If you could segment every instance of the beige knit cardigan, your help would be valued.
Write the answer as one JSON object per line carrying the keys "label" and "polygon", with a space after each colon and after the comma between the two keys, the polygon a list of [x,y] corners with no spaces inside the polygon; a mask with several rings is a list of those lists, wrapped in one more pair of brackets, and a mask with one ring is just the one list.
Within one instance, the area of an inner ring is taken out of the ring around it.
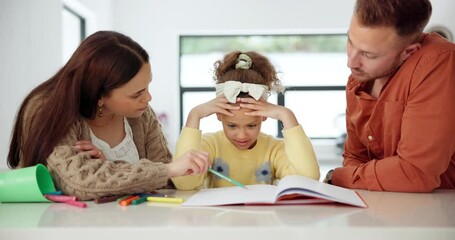
{"label": "beige knit cardigan", "polygon": [[[75,123],[64,138],[59,143],[47,159],[47,166],[57,188],[63,191],[67,195],[75,196],[81,200],[88,200],[104,196],[129,194],[143,192],[148,192],[166,186],[170,176],[164,163],[171,163],[172,156],[169,150],[159,122],[153,110],[149,107],[140,118],[135,118],[127,119],[132,129],[134,141],[138,151],[140,160],[133,164],[123,161],[112,161],[108,160],[92,159],[88,153],[81,153],[77,154],[74,149],[75,142],[79,140],[90,140],[90,132],[88,123],[82,118]],[[36,101],[31,101],[25,113],[25,129],[30,126],[31,117],[39,106]],[[48,130],[53,131],[50,125]]]}

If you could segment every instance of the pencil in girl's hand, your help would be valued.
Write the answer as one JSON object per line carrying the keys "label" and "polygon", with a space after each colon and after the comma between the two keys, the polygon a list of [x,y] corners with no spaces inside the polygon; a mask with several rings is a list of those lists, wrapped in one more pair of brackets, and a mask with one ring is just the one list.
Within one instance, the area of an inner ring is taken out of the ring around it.
{"label": "pencil in girl's hand", "polygon": [[218,172],[211,168],[209,168],[208,171],[215,175],[228,181],[240,187],[247,189],[247,187],[239,182],[228,177]]}

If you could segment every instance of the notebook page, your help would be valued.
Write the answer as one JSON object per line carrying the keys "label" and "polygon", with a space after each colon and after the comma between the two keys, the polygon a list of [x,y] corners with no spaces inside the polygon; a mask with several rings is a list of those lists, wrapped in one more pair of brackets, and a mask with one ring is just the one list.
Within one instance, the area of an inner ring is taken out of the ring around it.
{"label": "notebook page", "polygon": [[212,188],[208,189],[202,189],[184,202],[181,206],[208,206],[227,205],[240,204],[263,203],[274,203],[275,197],[276,186],[270,185],[247,185],[247,189],[235,186],[235,187]]}
{"label": "notebook page", "polygon": [[352,190],[332,185],[323,183],[303,176],[291,175],[293,176],[287,176],[280,181],[278,185],[277,193],[276,198],[278,199],[281,195],[298,193],[303,194],[308,196],[317,197],[330,200],[337,202],[358,206],[362,207],[366,207],[366,205],[353,189]]}

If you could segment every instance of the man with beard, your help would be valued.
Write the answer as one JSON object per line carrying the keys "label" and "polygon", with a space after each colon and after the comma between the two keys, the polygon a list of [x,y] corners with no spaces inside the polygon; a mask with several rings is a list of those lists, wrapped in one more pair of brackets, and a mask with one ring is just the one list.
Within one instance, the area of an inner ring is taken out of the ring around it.
{"label": "man with beard", "polygon": [[346,117],[347,137],[343,154],[343,166],[329,171],[324,181],[342,187],[380,191],[419,192],[430,192],[438,188],[455,188],[455,45],[434,32],[429,34],[422,32],[431,15],[432,9],[430,0],[357,0],[348,33],[347,53],[348,57],[347,66],[352,70],[346,87],[347,105]]}

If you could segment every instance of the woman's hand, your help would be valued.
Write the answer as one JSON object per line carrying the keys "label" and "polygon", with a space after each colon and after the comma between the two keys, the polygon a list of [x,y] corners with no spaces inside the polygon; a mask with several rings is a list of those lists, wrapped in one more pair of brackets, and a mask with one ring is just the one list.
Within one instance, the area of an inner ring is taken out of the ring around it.
{"label": "woman's hand", "polygon": [[77,153],[85,152],[89,153],[90,157],[96,159],[100,159],[105,160],[105,157],[103,152],[93,145],[91,141],[83,140],[76,142],[74,149],[75,149]]}
{"label": "woman's hand", "polygon": [[289,109],[283,106],[273,104],[268,102],[262,98],[258,100],[251,98],[238,98],[238,102],[240,102],[240,107],[243,108],[250,109],[252,112],[246,112],[245,115],[253,116],[257,116],[268,117],[281,121],[283,124],[284,129],[288,129],[296,126],[299,124],[293,112]]}
{"label": "woman's hand", "polygon": [[208,153],[200,151],[190,150],[183,155],[179,158],[173,160],[173,162],[166,164],[169,172],[170,177],[175,177],[187,175],[197,175],[206,172],[209,166],[208,159]]}

